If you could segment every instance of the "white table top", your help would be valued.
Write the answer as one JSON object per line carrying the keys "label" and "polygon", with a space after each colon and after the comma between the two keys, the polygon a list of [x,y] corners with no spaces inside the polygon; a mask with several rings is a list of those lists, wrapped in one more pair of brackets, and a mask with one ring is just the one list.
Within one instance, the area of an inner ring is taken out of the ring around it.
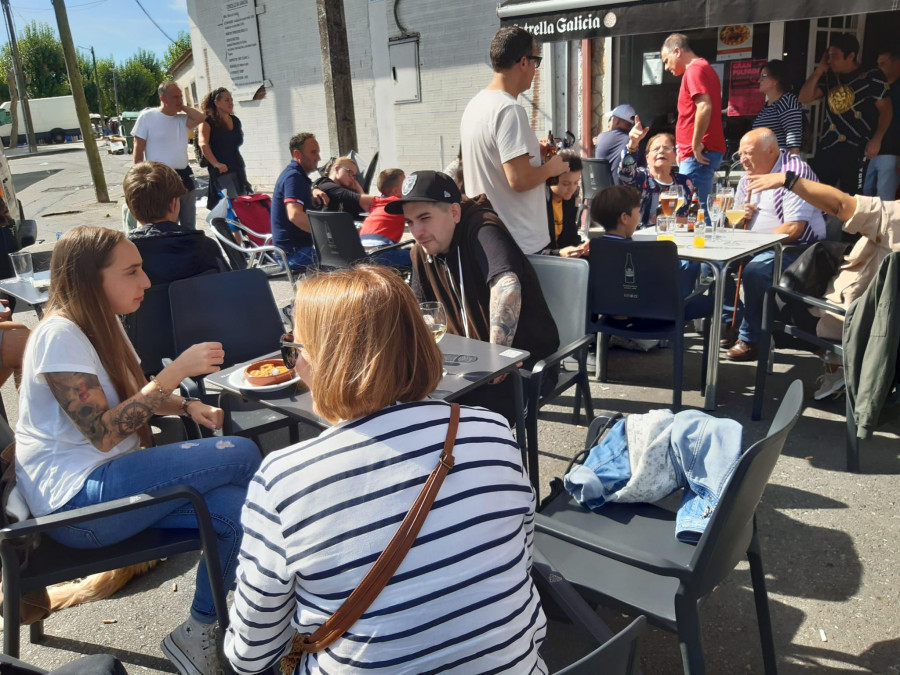
{"label": "white table top", "polygon": [[[712,241],[707,231],[705,248],[693,248],[693,233],[675,231],[674,238],[679,257],[688,260],[723,263],[729,262],[771,247],[775,244],[787,239],[788,234],[758,233],[739,229],[732,232],[730,228],[726,231],[719,231],[716,241]],[[651,227],[636,231],[632,238],[636,241],[656,240],[656,227]]]}
{"label": "white table top", "polygon": [[[25,281],[21,281],[14,277],[9,279],[0,280],[0,291],[4,292],[32,306],[44,304],[48,301],[49,295],[46,289],[38,289],[31,283]],[[50,279],[50,271],[34,272],[34,281],[45,281]]]}

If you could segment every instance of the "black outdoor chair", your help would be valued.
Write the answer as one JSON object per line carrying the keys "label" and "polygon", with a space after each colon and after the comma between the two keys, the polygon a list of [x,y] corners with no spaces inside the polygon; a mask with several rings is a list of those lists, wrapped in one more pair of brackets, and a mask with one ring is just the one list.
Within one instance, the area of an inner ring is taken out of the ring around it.
{"label": "black outdoor chair", "polygon": [[611,336],[638,339],[665,339],[671,342],[674,363],[673,374],[673,407],[680,408],[682,397],[685,323],[697,318],[703,318],[703,345],[700,390],[705,390],[709,344],[709,322],[713,307],[712,298],[703,295],[710,286],[702,283],[687,297],[682,296],[679,264],[675,243],[666,241],[639,241],[605,238],[594,240],[590,249],[590,313],[597,320],[587,328],[601,334],[597,352],[597,375],[602,383],[607,380],[609,340]]}
{"label": "black outdoor chair", "polygon": [[583,212],[589,209],[590,202],[597,190],[614,184],[611,167],[608,159],[597,158],[582,158],[583,168],[581,186],[581,199],[575,221],[581,225]]}
{"label": "black outdoor chair", "polygon": [[[0,573],[2,577],[3,605],[3,653],[18,658],[20,645],[20,599],[26,594],[52,585],[135,564],[160,559],[190,551],[201,550],[209,570],[221,569],[216,536],[206,504],[201,494],[189,486],[176,486],[166,489],[133,496],[89,507],[71,510],[64,513],[31,518],[0,529]],[[170,501],[190,502],[197,516],[198,530],[163,529],[151,528],[115,545],[94,549],[74,549],[58,544],[48,536],[41,536],[37,547],[29,552],[26,566],[22,566],[16,544],[26,537],[45,534],[53,530]],[[218,621],[223,630],[228,624],[226,592],[220,575],[211,573],[209,577]],[[5,447],[15,438],[5,419],[0,418],[0,446]],[[43,638],[43,620],[30,625],[30,641],[35,644]]]}
{"label": "black outdoor chair", "polygon": [[18,659],[5,655],[0,655],[0,675],[82,675],[86,673],[110,675],[127,675],[125,668],[117,659],[107,654],[84,656],[51,671],[28,664]]}
{"label": "black outdoor chair", "polygon": [[[597,512],[588,511],[563,491],[557,478],[557,495],[545,502],[535,521],[535,546],[587,600],[611,606],[627,613],[646,615],[651,624],[678,634],[685,672],[697,675],[705,672],[701,640],[699,608],[704,600],[728,575],[745,554],[749,562],[765,672],[776,673],[776,661],[755,511],[788,435],[800,415],[803,397],[802,381],[791,383],[766,437],[750,446],[742,455],[697,546],[679,541],[675,535],[675,512],[651,504],[631,503],[607,503]],[[597,416],[588,432],[586,452],[600,441],[599,437],[617,415]]]}
{"label": "black outdoor chair", "polygon": [[[279,349],[281,337],[284,333],[280,312],[275,302],[266,274],[257,268],[203,276],[172,282],[169,289],[175,352],[179,354],[189,347],[200,342],[214,341],[222,343],[225,353],[223,368],[264,356]],[[259,405],[228,395],[209,394],[206,390],[203,379],[196,381],[188,379],[181,384],[185,393],[223,407],[227,411],[223,432],[251,438],[259,445],[259,435],[288,425],[291,443],[299,439],[297,423],[284,415]]]}
{"label": "black outdoor chair", "polygon": [[[589,264],[583,259],[570,259],[553,256],[532,255],[527,257],[537,275],[541,289],[559,333],[560,345],[557,351],[534,364],[531,371],[521,370],[522,375],[528,380],[526,396],[527,406],[526,430],[529,471],[533,486],[538,490],[538,414],[540,408],[574,386],[573,424],[579,424],[581,402],[583,397],[588,424],[593,418],[593,409],[586,362],[588,347],[595,342],[595,335],[586,331]],[[555,388],[542,396],[544,373],[551,368],[560,368],[562,361],[570,356],[574,357],[578,365],[576,372],[560,372]]]}
{"label": "black outdoor chair", "polygon": [[333,212],[309,211],[308,215],[315,249],[320,265],[326,268],[347,269],[355,264],[370,261],[377,253],[413,244],[412,240],[380,247],[367,252],[363,246],[352,216],[345,212]]}

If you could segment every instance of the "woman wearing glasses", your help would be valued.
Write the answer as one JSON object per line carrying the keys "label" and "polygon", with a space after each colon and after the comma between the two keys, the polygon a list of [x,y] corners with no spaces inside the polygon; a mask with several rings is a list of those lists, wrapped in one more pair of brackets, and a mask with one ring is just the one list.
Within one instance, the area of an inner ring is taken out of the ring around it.
{"label": "woman wearing glasses", "polygon": [[[448,431],[450,404],[428,398],[442,377],[442,356],[410,290],[390,268],[369,265],[308,278],[298,284],[293,336],[282,345],[285,358],[309,386],[317,413],[335,425],[316,438],[268,455],[252,483],[242,518],[245,534],[239,559],[238,584],[224,648],[237,672],[260,672],[278,662],[297,631],[309,636],[341,606],[391,540],[441,454]],[[451,668],[456,672],[547,672],[538,652],[547,625],[530,576],[534,494],[524,473],[519,450],[503,417],[484,409],[462,407],[453,454],[456,463],[444,481],[416,539],[394,575],[351,630],[323,651],[302,656],[293,673],[432,672]]]}
{"label": "woman wearing glasses", "polygon": [[373,200],[373,196],[365,194],[358,180],[358,168],[352,157],[344,156],[335,160],[328,171],[328,176],[319,179],[313,186],[328,195],[327,211],[341,211],[349,213],[356,219],[361,219],[361,214],[369,209]]}
{"label": "woman wearing glasses", "polygon": [[[224,411],[174,393],[182,379],[218,371],[224,356],[220,343],[200,343],[189,348],[148,382],[144,376],[138,358],[117,317],[136,312],[150,283],[142,269],[140,252],[121,232],[105,228],[81,226],[66,232],[54,247],[51,263],[52,282],[46,313],[30,337],[25,352],[16,438],[16,479],[34,517],[58,513],[177,485],[189,485],[205,496],[217,537],[222,570],[208,571],[201,559],[189,618],[165,638],[161,648],[181,673],[212,675],[219,672],[215,641],[216,617],[208,573],[223,575],[226,590],[233,585],[238,547],[242,534],[238,518],[248,485],[261,460],[257,447],[246,438],[215,437],[154,447],[149,424],[152,415],[182,415],[211,430],[221,427]],[[95,548],[115,544],[149,528],[197,528],[191,506],[172,502],[55,530],[49,536],[72,548]]]}
{"label": "woman wearing glasses", "polygon": [[694,190],[693,182],[686,176],[676,172],[676,152],[674,135],[667,133],[659,133],[650,138],[646,148],[647,167],[638,166],[638,149],[640,141],[648,134],[649,128],[643,127],[637,115],[634,124],[629,134],[629,142],[623,150],[618,172],[622,184],[636,188],[641,194],[641,219],[642,227],[655,225],[660,193],[666,191],[674,186],[681,186],[684,194],[684,203],[676,212],[676,218],[686,218]]}
{"label": "woman wearing glasses", "polygon": [[791,91],[787,68],[782,60],[771,60],[759,70],[759,92],[766,96],[766,104],[754,120],[752,128],[766,127],[772,130],[776,137],[779,147],[788,151],[792,154],[799,154],[801,145],[804,123],[804,113],[796,96]]}

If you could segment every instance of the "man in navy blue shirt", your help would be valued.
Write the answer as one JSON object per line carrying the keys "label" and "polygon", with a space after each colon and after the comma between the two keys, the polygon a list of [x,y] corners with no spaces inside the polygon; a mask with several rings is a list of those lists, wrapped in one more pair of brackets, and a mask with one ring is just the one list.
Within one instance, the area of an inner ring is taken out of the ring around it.
{"label": "man in navy blue shirt", "polygon": [[618,174],[618,170],[622,155],[622,150],[627,144],[629,140],[629,133],[635,122],[635,110],[630,104],[622,104],[613,109],[609,114],[608,130],[598,135],[595,140],[595,158],[605,159],[609,161],[614,184],[621,184]]}
{"label": "man in navy blue shirt", "polygon": [[289,144],[292,160],[282,172],[276,182],[271,205],[271,227],[274,244],[286,252],[291,271],[298,271],[317,262],[314,250],[307,210],[319,207],[319,194],[314,198],[312,186],[308,173],[315,170],[320,160],[320,147],[312,133],[301,132],[291,138]]}

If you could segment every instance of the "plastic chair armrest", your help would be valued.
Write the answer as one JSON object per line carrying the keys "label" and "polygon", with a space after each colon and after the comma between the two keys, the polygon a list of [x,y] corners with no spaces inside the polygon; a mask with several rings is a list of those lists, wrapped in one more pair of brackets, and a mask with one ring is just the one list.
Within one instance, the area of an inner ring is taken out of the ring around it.
{"label": "plastic chair armrest", "polygon": [[577,528],[555,521],[549,517],[535,514],[535,530],[597,554],[645,571],[668,577],[674,577],[684,581],[689,581],[694,572],[688,567],[647,552],[637,550],[625,544],[606,542],[603,546],[583,539],[583,532]]}
{"label": "plastic chair armrest", "polygon": [[560,349],[534,364],[529,374],[523,371],[523,375],[530,376],[541,372],[548,367],[556,364],[580,349],[594,343],[596,339],[596,334],[586,334],[586,335]]}
{"label": "plastic chair armrest", "polygon": [[25,536],[59,528],[65,525],[70,525],[141,508],[158,503],[182,499],[189,500],[199,517],[208,512],[206,504],[201,494],[194,488],[187,486],[175,486],[161,490],[139,494],[103,503],[59,513],[36,517],[8,526],[0,531],[0,541],[19,538]]}
{"label": "plastic chair armrest", "polygon": [[414,239],[410,239],[404,241],[368,249],[367,254],[372,255],[386,251],[395,250],[416,244]]}
{"label": "plastic chair armrest", "polygon": [[770,294],[793,300],[837,314],[842,316],[846,314],[846,309],[842,307],[829,303],[821,299],[811,296],[799,293],[793,290],[771,285],[766,291]]}

